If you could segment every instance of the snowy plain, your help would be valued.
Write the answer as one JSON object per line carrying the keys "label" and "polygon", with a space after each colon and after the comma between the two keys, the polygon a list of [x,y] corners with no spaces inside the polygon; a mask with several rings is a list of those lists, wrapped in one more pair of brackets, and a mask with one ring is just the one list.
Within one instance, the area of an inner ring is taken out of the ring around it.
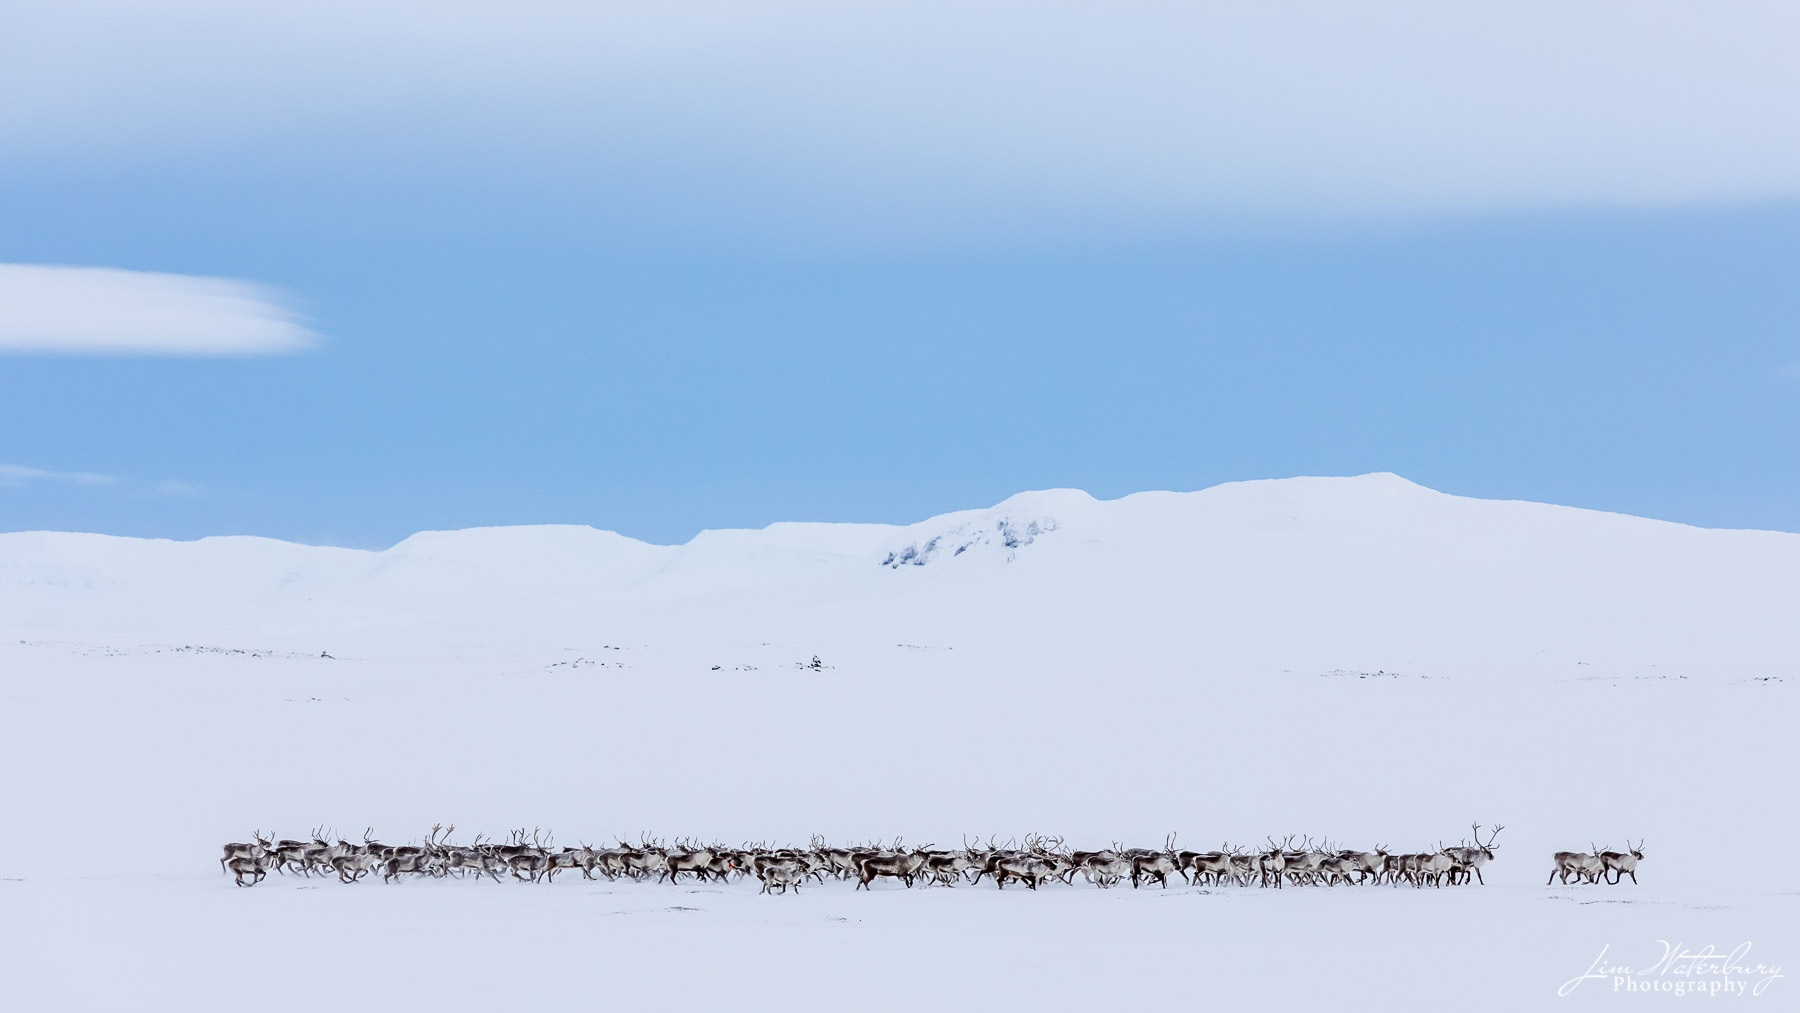
{"label": "snowy plain", "polygon": [[[1453,498],[1389,475],[1254,482],[1100,502],[1073,490],[1038,492],[912,525],[783,524],[658,547],[582,526],[425,532],[380,553],[226,537],[183,543],[43,531],[0,535],[0,1009],[484,1009],[507,1003],[648,1009],[1182,1008],[1504,1010],[1693,1004],[1693,995],[1617,991],[1609,978],[1558,991],[1597,960],[1650,968],[1668,943],[1750,951],[1745,963],[1792,964],[1800,952],[1800,878],[1793,866],[1796,686],[1800,681],[1800,534],[1711,530],[1551,505]],[[569,845],[652,833],[729,841],[891,838],[956,847],[963,835],[1058,833],[1075,845],[1180,843],[1202,849],[1296,833],[1415,851],[1466,837],[1470,821],[1506,824],[1485,886],[1444,888],[1006,890],[810,887],[791,897],[758,897],[754,882],[673,886],[560,879],[554,885],[414,880],[389,886],[277,877],[249,890],[218,874],[218,845],[260,828],[296,836],[321,823],[399,843],[454,821],[459,837],[541,825]],[[1647,839],[1639,886],[1546,887],[1551,852],[1625,843]],[[1791,980],[1732,1000],[1793,1009]]]}

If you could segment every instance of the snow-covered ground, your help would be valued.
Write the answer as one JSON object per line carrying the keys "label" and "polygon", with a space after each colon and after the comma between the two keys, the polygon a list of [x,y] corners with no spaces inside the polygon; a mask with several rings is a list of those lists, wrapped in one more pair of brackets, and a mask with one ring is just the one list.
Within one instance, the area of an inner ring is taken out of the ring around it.
{"label": "snow-covered ground", "polygon": [[[508,1001],[648,1009],[1218,1006],[1225,1008],[1525,1009],[1692,1001],[1616,991],[1609,976],[1556,992],[1596,962],[1650,967],[1669,944],[1751,949],[1742,963],[1793,963],[1800,952],[1800,875],[1793,870],[1796,685],[1800,680],[1800,535],[1709,530],[1554,506],[1461,499],[1379,475],[1250,483],[1100,502],[1075,491],[1042,492],[908,526],[787,524],[656,547],[584,527],[535,527],[420,534],[383,553],[309,547],[245,537],[177,543],[41,532],[0,535],[0,1009],[487,1009]],[[544,825],[564,844],[656,833],[732,841],[893,838],[955,846],[964,835],[1058,833],[1075,845],[1252,843],[1294,832],[1415,851],[1466,836],[1470,821],[1506,825],[1485,885],[1453,888],[911,890],[830,884],[788,897],[758,897],[755,885],[408,881],[349,885],[279,876],[242,891],[218,873],[218,845],[259,827],[297,836],[320,822],[398,842],[453,820],[459,836]],[[1621,843],[1647,838],[1640,886],[1545,887],[1552,851]],[[1786,1009],[1795,986],[1781,978],[1747,1001]]]}

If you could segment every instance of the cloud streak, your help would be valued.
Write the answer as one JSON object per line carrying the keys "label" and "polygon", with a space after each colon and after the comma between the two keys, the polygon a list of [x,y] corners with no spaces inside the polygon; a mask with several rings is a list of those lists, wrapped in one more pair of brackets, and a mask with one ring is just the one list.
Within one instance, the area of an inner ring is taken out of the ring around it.
{"label": "cloud streak", "polygon": [[206,488],[196,483],[179,479],[168,479],[151,482],[124,478],[102,473],[75,471],[58,471],[13,464],[0,464],[0,489],[53,488],[105,489],[110,493],[135,497],[150,496],[161,498],[191,498],[204,495]]}
{"label": "cloud streak", "polygon": [[114,484],[118,481],[116,477],[97,473],[52,471],[17,465],[0,464],[0,487],[20,487],[38,484],[66,485],[91,487]]}
{"label": "cloud streak", "polygon": [[322,0],[304,5],[246,5],[218,0],[69,0],[24,11],[0,44],[0,92],[35,96],[0,111],[0,147],[22,160],[145,156],[178,160],[265,151],[315,161],[320,150],[413,156],[412,166],[478,160],[498,145],[516,159],[560,152],[578,172],[626,164],[654,180],[710,172],[686,184],[697,193],[732,185],[762,197],[786,184],[795,204],[837,190],[850,215],[872,215],[880,197],[900,216],[947,203],[1005,200],[1059,213],[1091,207],[1139,213],[1427,212],[1785,199],[1800,195],[1800,63],[1791,56],[1800,5],[1760,0],[1684,4],[1628,0],[1479,2],[1287,0],[1229,3],[943,0],[871,5],[809,0],[674,0],[659,4],[554,0],[435,5],[428,19],[406,0]]}
{"label": "cloud streak", "polygon": [[25,264],[0,264],[0,352],[25,354],[176,356],[250,356],[300,352],[316,347],[322,339],[306,327],[277,291],[253,283],[231,279],[99,268]]}
{"label": "cloud streak", "polygon": [[192,497],[201,495],[204,491],[202,487],[195,483],[177,479],[169,479],[156,482],[151,486],[151,490],[156,496],[171,497]]}

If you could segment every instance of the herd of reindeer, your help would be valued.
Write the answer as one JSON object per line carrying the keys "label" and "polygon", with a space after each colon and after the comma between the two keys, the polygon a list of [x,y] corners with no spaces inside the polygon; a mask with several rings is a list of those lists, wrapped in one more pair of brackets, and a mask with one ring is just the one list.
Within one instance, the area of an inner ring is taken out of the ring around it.
{"label": "herd of reindeer", "polygon": [[[1472,824],[1474,841],[1421,853],[1390,853],[1383,845],[1367,852],[1333,847],[1328,840],[1295,842],[1295,835],[1255,848],[1232,847],[1204,852],[1179,849],[1172,833],[1161,849],[1113,846],[1097,851],[1068,850],[1062,838],[1030,835],[1022,842],[964,842],[960,850],[873,844],[835,848],[816,836],[807,848],[706,845],[683,839],[669,846],[645,836],[636,844],[554,848],[554,837],[517,829],[504,844],[477,837],[467,846],[450,843],[455,827],[437,825],[420,844],[392,846],[375,841],[367,830],[361,844],[336,839],[321,826],[309,840],[275,840],[256,832],[251,843],[226,844],[220,866],[242,886],[259,884],[271,871],[305,876],[334,874],[346,884],[379,874],[385,883],[409,876],[510,877],[522,882],[552,882],[560,872],[579,871],[584,879],[680,881],[683,876],[716,883],[754,876],[765,893],[796,891],[807,881],[852,880],[863,890],[879,879],[898,880],[907,887],[977,883],[986,877],[1003,890],[1010,882],[1034,890],[1047,881],[1073,884],[1078,874],[1096,887],[1109,888],[1129,879],[1134,888],[1147,883],[1166,888],[1171,874],[1190,884],[1270,887],[1403,883],[1419,888],[1482,882],[1481,867],[1493,859],[1498,826],[1482,841],[1480,824]],[[1558,852],[1551,880],[1617,883],[1628,874],[1636,884],[1635,866],[1642,857],[1642,842],[1621,852],[1593,848],[1591,853]]]}

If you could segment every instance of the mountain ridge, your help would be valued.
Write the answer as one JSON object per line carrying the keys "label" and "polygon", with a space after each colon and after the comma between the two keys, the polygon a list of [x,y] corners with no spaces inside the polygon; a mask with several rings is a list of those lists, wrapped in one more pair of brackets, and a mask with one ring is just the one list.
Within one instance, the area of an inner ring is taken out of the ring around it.
{"label": "mountain ridge", "polygon": [[1019,491],[988,507],[963,508],[907,523],[844,521],[778,521],[756,528],[703,528],[685,543],[648,542],[610,529],[582,523],[540,523],[485,525],[456,528],[419,530],[384,548],[364,548],[305,542],[251,534],[218,534],[189,539],[125,535],[57,529],[25,529],[0,533],[0,549],[10,540],[32,537],[57,539],[76,538],[100,542],[175,545],[221,543],[268,544],[308,549],[378,556],[452,535],[478,537],[484,533],[546,531],[593,533],[656,549],[679,549],[722,534],[769,532],[788,529],[862,529],[900,532],[947,519],[1035,505],[1043,498],[1056,497],[1059,503],[1120,504],[1147,499],[1197,497],[1233,490],[1280,486],[1294,488],[1313,483],[1382,483],[1392,491],[1415,491],[1452,499],[1485,503],[1516,504],[1624,518],[1703,531],[1765,533],[1800,537],[1800,533],[1760,528],[1716,528],[1618,511],[1525,499],[1477,497],[1443,492],[1391,472],[1371,472],[1348,476],[1296,476],[1285,478],[1236,480],[1194,490],[1143,490],[1104,500],[1078,488],[1058,487]]}
{"label": "mountain ridge", "polygon": [[265,638],[289,643],[395,627],[522,644],[598,630],[691,642],[936,643],[986,647],[1002,657],[1031,653],[1095,659],[1128,650],[1146,657],[1338,670],[1607,663],[1620,670],[1655,666],[1792,668],[1800,648],[1800,534],[1699,527],[1551,504],[1450,496],[1384,472],[1349,478],[1305,478],[1232,483],[1188,493],[1152,491],[1101,501],[1080,490],[1039,490],[906,525],[785,522],[758,529],[712,529],[679,546],[658,546],[585,525],[532,525],[418,533],[383,551],[317,547],[237,535],[183,542],[62,533],[0,534],[0,637]]}

